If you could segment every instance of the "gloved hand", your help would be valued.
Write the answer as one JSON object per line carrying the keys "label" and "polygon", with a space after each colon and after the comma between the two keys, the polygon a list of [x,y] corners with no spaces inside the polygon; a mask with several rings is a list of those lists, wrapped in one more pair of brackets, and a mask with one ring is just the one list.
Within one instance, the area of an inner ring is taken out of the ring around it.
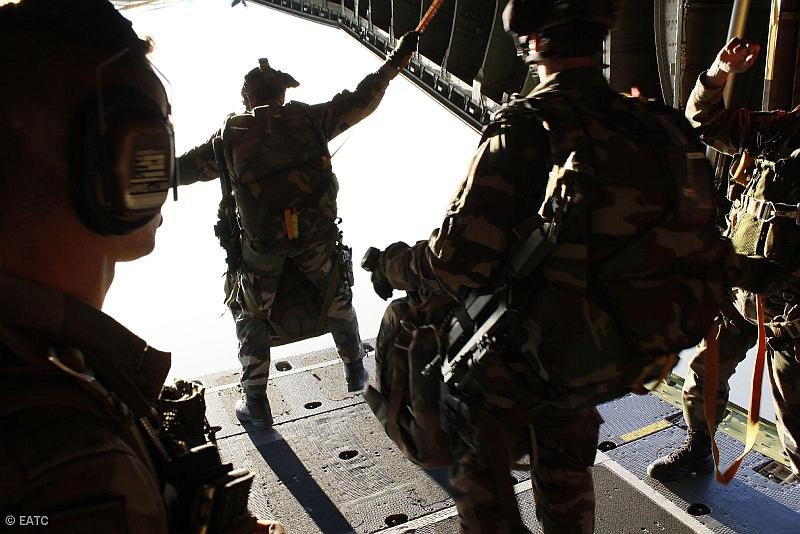
{"label": "gloved hand", "polygon": [[395,48],[387,57],[387,62],[396,69],[400,70],[406,67],[410,61],[411,55],[416,49],[420,38],[421,32],[411,31],[404,34],[399,40]]}
{"label": "gloved hand", "polygon": [[393,289],[380,268],[380,261],[382,253],[377,248],[371,247],[366,251],[361,263],[361,267],[365,270],[372,273],[371,278],[374,290],[379,297],[385,300],[391,297],[393,293]]}

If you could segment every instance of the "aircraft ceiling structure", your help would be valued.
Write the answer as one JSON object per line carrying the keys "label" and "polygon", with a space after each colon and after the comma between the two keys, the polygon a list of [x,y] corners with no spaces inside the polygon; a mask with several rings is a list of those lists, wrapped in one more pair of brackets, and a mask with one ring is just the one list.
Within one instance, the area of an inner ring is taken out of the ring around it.
{"label": "aircraft ceiling structure", "polygon": [[[657,99],[676,107],[683,107],[699,73],[711,63],[730,32],[732,16],[738,12],[743,25],[738,29],[751,40],[765,44],[772,42],[771,51],[766,46],[754,69],[737,77],[733,105],[759,109],[786,108],[798,100],[800,81],[795,75],[798,55],[798,0],[617,0],[613,3],[615,17],[603,57],[609,82],[616,91],[628,92],[635,87],[641,95]],[[446,0],[427,29],[407,72],[410,79],[474,128],[479,129],[493,111],[513,93],[526,91],[536,83],[536,76],[516,55],[512,39],[503,30],[500,16],[507,0]],[[249,1],[342,29],[382,58],[394,45],[396,38],[415,27],[433,0],[249,0]],[[777,77],[764,84],[766,59],[771,59]],[[776,42],[779,27],[782,31]]]}
{"label": "aircraft ceiling structure", "polygon": [[[800,77],[796,74],[800,65],[800,0],[613,0],[614,20],[602,58],[610,84],[616,91],[629,92],[634,88],[643,96],[656,99],[678,108],[683,107],[699,73],[709,65],[730,34],[739,34],[765,46],[755,66],[746,73],[736,77],[735,91],[731,91],[731,105],[753,109],[788,109],[800,103]],[[514,93],[527,91],[538,81],[535,73],[517,56],[512,38],[503,31],[501,14],[507,0],[444,0],[443,5],[428,27],[406,73],[411,80],[472,127],[479,130],[493,112]],[[343,30],[382,58],[394,47],[397,38],[415,27],[433,0],[238,0],[231,4],[258,4]],[[157,9],[176,0],[111,0],[121,9],[146,6]]]}

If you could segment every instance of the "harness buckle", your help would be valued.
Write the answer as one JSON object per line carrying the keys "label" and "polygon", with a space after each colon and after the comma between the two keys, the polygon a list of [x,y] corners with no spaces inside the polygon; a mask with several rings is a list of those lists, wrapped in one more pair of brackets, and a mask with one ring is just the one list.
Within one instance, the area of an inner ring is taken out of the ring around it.
{"label": "harness buckle", "polygon": [[765,201],[762,205],[761,209],[757,210],[760,212],[759,215],[764,214],[763,216],[759,218],[765,222],[770,222],[775,219],[777,215],[777,211],[773,202],[771,201]]}

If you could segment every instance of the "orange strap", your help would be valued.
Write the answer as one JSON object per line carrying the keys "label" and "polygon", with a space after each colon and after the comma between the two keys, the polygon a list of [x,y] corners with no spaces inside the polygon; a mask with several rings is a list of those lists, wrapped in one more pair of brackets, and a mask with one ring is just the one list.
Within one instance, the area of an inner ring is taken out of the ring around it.
{"label": "orange strap", "polygon": [[730,175],[732,180],[742,186],[747,186],[749,179],[749,174],[754,163],[754,160],[747,150],[744,150],[740,155],[735,170],[732,165]]}
{"label": "orange strap", "polygon": [[434,0],[431,5],[426,12],[416,28],[415,31],[420,33],[424,32],[424,31],[440,8],[444,0]]}
{"label": "orange strap", "polygon": [[718,482],[727,485],[734,477],[744,459],[755,445],[759,430],[760,405],[762,389],[762,381],[765,364],[766,348],[766,339],[763,312],[763,305],[761,297],[757,296],[758,345],[751,386],[745,444],[744,450],[730,466],[722,473],[719,468],[719,450],[714,436],[716,416],[716,397],[718,388],[719,368],[719,346],[718,339],[721,326],[716,329],[712,328],[706,338],[707,349],[705,365],[705,378],[704,411],[708,432],[711,437],[712,449],[715,467],[715,477]]}

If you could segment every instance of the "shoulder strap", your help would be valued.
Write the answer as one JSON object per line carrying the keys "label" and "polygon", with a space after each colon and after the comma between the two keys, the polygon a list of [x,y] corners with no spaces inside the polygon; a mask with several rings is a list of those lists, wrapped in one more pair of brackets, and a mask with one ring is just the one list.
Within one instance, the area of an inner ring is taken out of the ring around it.
{"label": "shoulder strap", "polygon": [[321,147],[324,151],[326,156],[329,158],[331,157],[328,147],[328,140],[325,134],[323,126],[321,121],[311,113],[312,106],[305,103],[294,101],[290,101],[285,107],[289,107],[296,108],[302,111],[305,116],[308,120],[317,135]]}

